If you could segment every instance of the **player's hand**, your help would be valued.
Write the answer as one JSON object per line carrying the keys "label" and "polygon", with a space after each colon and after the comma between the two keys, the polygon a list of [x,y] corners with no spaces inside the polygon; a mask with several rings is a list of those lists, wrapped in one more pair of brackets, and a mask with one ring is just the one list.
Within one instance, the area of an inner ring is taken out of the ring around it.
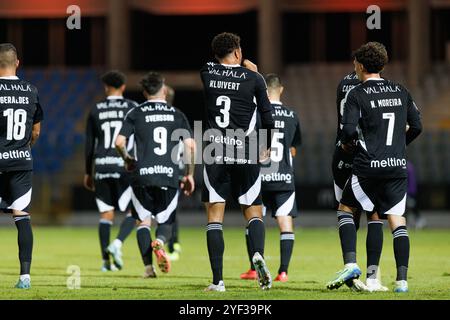
{"label": "player's hand", "polygon": [[187,175],[183,177],[180,183],[180,186],[186,196],[191,196],[195,189],[195,182],[193,176],[194,175]]}
{"label": "player's hand", "polygon": [[131,172],[135,170],[137,166],[137,161],[132,157],[127,157],[125,160],[125,168],[127,172]]}
{"label": "player's hand", "polygon": [[257,65],[250,61],[251,60],[245,59],[242,64],[244,67],[252,71],[257,72],[258,72],[258,68]]}
{"label": "player's hand", "polygon": [[91,191],[95,191],[94,181],[93,180],[92,175],[85,174],[84,179],[84,186],[87,190]]}
{"label": "player's hand", "polygon": [[259,157],[259,162],[262,164],[267,164],[270,160],[270,156],[271,152],[270,149],[266,149],[266,150],[261,151]]}
{"label": "player's hand", "polygon": [[353,143],[348,143],[346,144],[341,144],[341,147],[345,152],[350,153],[354,153],[356,148],[356,145]]}

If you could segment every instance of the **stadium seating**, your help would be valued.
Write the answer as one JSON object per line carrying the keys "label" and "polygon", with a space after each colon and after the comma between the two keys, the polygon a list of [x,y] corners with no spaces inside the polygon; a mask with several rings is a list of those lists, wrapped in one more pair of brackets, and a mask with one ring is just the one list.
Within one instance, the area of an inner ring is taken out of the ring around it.
{"label": "stadium seating", "polygon": [[38,89],[41,104],[44,110],[44,120],[42,124],[41,135],[39,141],[33,149],[33,154],[40,161],[35,161],[34,168],[36,173],[54,174],[63,168],[65,160],[70,159],[79,145],[83,143],[84,125],[79,123],[84,118],[87,109],[91,106],[101,92],[101,86],[98,80],[98,72],[91,70],[68,70],[64,69],[58,70],[32,70],[28,69],[20,71],[19,76],[34,84]]}

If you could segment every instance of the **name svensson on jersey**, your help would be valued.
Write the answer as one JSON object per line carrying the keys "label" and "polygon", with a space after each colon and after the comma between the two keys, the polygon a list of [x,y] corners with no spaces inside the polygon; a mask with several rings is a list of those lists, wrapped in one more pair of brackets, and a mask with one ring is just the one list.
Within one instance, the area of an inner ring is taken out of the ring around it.
{"label": "name svensson on jersey", "polygon": [[43,120],[43,112],[39,102],[38,91],[33,85],[16,77],[8,77],[6,78],[0,78],[0,172],[11,171],[24,171],[33,169],[33,163],[30,144],[33,125]]}
{"label": "name svensson on jersey", "polygon": [[119,178],[121,174],[125,172],[123,159],[117,153],[114,143],[116,138],[122,127],[123,120],[130,109],[138,105],[137,103],[119,96],[110,96],[107,99],[96,104],[89,115],[86,132],[86,173],[91,173],[93,163],[95,167],[96,178],[100,179],[107,178]]}
{"label": "name svensson on jersey", "polygon": [[[137,168],[132,174],[132,184],[139,186],[154,186],[178,188],[179,182],[179,163],[177,158],[179,147],[179,142],[181,138],[186,138],[192,135],[191,128],[185,115],[175,107],[167,105],[166,101],[155,100],[151,100],[131,110],[127,115],[120,133],[123,136],[128,137],[134,134],[135,144],[135,151],[134,155],[137,161]],[[172,158],[175,149],[175,159]],[[183,129],[178,132],[177,129]]]}

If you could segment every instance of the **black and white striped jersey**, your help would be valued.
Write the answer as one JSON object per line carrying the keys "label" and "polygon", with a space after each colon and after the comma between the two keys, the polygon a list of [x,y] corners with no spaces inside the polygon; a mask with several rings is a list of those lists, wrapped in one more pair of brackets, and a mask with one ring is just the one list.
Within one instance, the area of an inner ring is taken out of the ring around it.
{"label": "black and white striped jersey", "polygon": [[349,91],[361,82],[354,71],[351,73],[346,75],[340,82],[337,88],[336,100],[337,114],[337,125],[336,144],[338,144],[341,138],[342,134],[342,123],[343,107],[345,102],[344,99],[348,91]]}
{"label": "black and white striped jersey", "polygon": [[28,171],[33,169],[33,162],[30,143],[32,134],[33,125],[43,120],[43,112],[39,100],[38,92],[36,87],[26,81],[21,80],[15,76],[9,77],[0,77],[0,172],[15,171]]}
{"label": "black and white striped jersey", "polygon": [[131,175],[133,186],[144,186],[167,187],[178,188],[180,169],[179,167],[180,139],[186,139],[192,137],[192,131],[186,116],[178,109],[169,105],[163,100],[150,100],[132,109],[126,116],[120,134],[126,137],[130,137],[134,133],[134,149],[132,155],[137,161],[137,168]]}
{"label": "black and white striped jersey", "polygon": [[[208,143],[214,143],[225,148],[234,149],[236,157],[234,160],[248,159],[249,153],[249,136],[255,133],[258,112],[261,119],[261,127],[264,129],[273,129],[272,108],[267,93],[267,89],[265,81],[261,74],[252,71],[239,65],[226,65],[209,62],[201,70],[201,77],[203,84],[206,102],[206,107],[208,138]],[[238,132],[238,139],[232,134]]]}
{"label": "black and white striped jersey", "polygon": [[273,109],[272,113],[275,129],[279,129],[272,136],[270,160],[268,164],[263,164],[261,172],[262,178],[262,191],[295,191],[295,184],[293,162],[291,151],[291,147],[299,147],[301,144],[301,132],[300,123],[297,115],[294,111],[278,102],[273,101],[272,104]]}
{"label": "black and white striped jersey", "polygon": [[[398,178],[407,177],[406,158],[406,146],[420,134],[422,127],[420,113],[409,92],[400,84],[381,78],[370,78],[349,91],[344,99],[345,100],[342,121],[343,126],[342,137],[342,142],[347,143],[357,138],[357,149],[353,164],[353,173],[358,176],[380,178]],[[408,123],[409,129],[405,131]]]}
{"label": "black and white striped jersey", "polygon": [[121,174],[125,173],[124,162],[118,153],[115,148],[115,140],[121,129],[125,115],[134,107],[138,105],[135,101],[123,98],[122,96],[110,96],[104,100],[96,104],[92,109],[87,119],[85,153],[85,166],[86,174],[92,174],[93,168],[98,178],[120,178]]}

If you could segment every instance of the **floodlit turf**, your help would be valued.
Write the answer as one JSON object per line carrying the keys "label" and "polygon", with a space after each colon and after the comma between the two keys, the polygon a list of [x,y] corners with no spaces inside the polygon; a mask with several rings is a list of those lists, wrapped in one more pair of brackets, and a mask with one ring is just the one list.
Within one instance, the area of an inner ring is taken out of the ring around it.
{"label": "floodlit turf", "polygon": [[[180,261],[174,262],[171,273],[162,275],[159,271],[157,279],[141,279],[143,269],[137,246],[134,232],[124,245],[125,270],[113,273],[100,273],[101,260],[96,228],[50,228],[38,227],[34,228],[35,244],[32,271],[32,289],[27,291],[12,288],[17,280],[18,265],[15,227],[0,229],[0,299],[204,299],[450,299],[450,232],[446,230],[411,231],[410,292],[406,294],[384,293],[354,293],[343,287],[338,290],[326,291],[325,284],[342,265],[338,234],[336,229],[301,229],[296,231],[296,242],[290,269],[288,283],[275,283],[270,291],[262,292],[254,281],[239,280],[239,274],[248,269],[243,229],[224,229],[225,243],[224,275],[227,293],[206,293],[202,290],[210,283],[211,275],[207,252],[204,228],[181,228],[182,252]],[[383,283],[392,290],[395,273],[395,266],[390,232],[385,228],[385,244],[382,257],[381,268]],[[276,276],[279,260],[279,237],[277,229],[269,229],[266,238],[266,256],[272,275]],[[67,289],[67,267],[75,264],[81,269],[81,290],[71,290]],[[360,230],[358,246],[360,266],[365,268],[365,230]]]}

